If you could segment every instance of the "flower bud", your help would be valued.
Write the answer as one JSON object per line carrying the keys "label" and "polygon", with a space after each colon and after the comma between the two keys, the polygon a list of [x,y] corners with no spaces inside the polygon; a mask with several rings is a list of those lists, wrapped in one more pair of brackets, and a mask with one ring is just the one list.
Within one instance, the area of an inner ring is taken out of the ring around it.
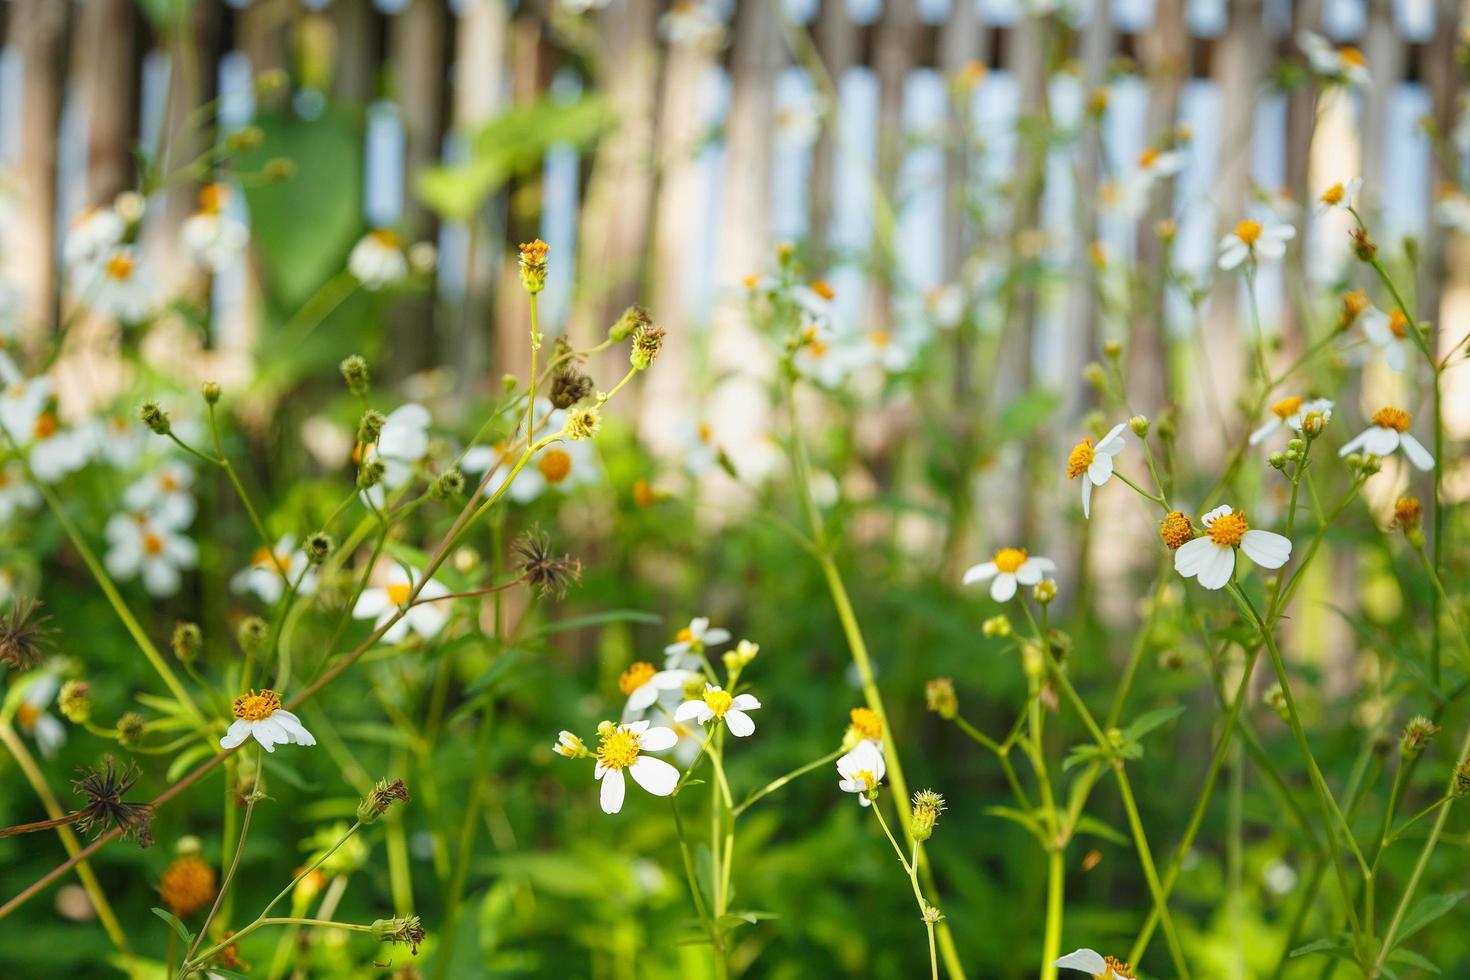
{"label": "flower bud", "polygon": [[357,819],[365,825],[371,824],[388,811],[395,801],[408,802],[410,797],[402,780],[396,779],[390,782],[385,779],[377,782],[372,790],[361,800],[357,810]]}
{"label": "flower bud", "polygon": [[1304,441],[1299,438],[1293,438],[1288,441],[1287,448],[1290,453],[1295,453],[1298,457],[1302,453],[1305,447]]}
{"label": "flower bud", "polygon": [[1280,716],[1283,721],[1288,721],[1290,713],[1282,686],[1278,683],[1270,687],[1263,696],[1263,702]]}
{"label": "flower bud", "polygon": [[425,934],[418,916],[409,916],[400,918],[375,920],[370,926],[373,937],[380,942],[390,942],[409,946],[412,954],[416,955],[419,947],[424,941]]}
{"label": "flower bud", "polygon": [[1108,359],[1117,361],[1121,356],[1122,352],[1122,346],[1120,342],[1115,340],[1109,340],[1103,343],[1103,350],[1104,354]]}
{"label": "flower bud", "polygon": [[636,304],[627,308],[610,329],[608,336],[613,343],[620,343],[629,337],[640,327],[652,327],[652,320],[646,309]]}
{"label": "flower bud", "polygon": [[161,435],[168,435],[171,430],[169,415],[161,409],[156,402],[148,401],[141,405],[138,412],[138,418],[146,427],[156,434]]}
{"label": "flower bud", "polygon": [[982,625],[982,635],[988,638],[1002,638],[1012,636],[1013,628],[1008,618],[1004,615],[996,615],[986,619]]}
{"label": "flower bud", "polygon": [[179,621],[174,628],[171,642],[173,651],[176,657],[183,662],[191,662],[199,653],[202,648],[202,631],[197,624],[185,621]]}
{"label": "flower bud", "polygon": [[630,363],[637,370],[646,370],[657,357],[661,351],[665,334],[664,329],[654,326],[641,326],[634,332],[630,354]]}
{"label": "flower bud", "polygon": [[539,238],[529,243],[520,244],[520,273],[523,285],[527,292],[534,295],[544,290],[547,273],[547,255],[550,247]]}
{"label": "flower bud", "polygon": [[1045,672],[1044,654],[1040,646],[1033,641],[1027,641],[1021,646],[1023,672],[1028,678],[1038,679],[1044,676]]}
{"label": "flower bud", "polygon": [[250,125],[234,131],[226,136],[224,142],[226,150],[231,153],[249,153],[259,148],[264,143],[264,132],[257,126]]}
{"label": "flower bud", "polygon": [[1377,247],[1370,238],[1366,228],[1358,227],[1353,230],[1351,234],[1353,252],[1359,260],[1366,263],[1371,262],[1375,259]]}
{"label": "flower bud", "polygon": [[925,683],[925,697],[927,709],[947,720],[952,720],[956,717],[958,709],[957,698],[951,677],[931,679]]}
{"label": "flower bud", "polygon": [[274,158],[267,161],[262,170],[262,176],[268,183],[284,183],[295,176],[297,169],[296,162],[288,158]]}
{"label": "flower bud", "polygon": [[596,408],[588,406],[571,410],[567,416],[563,431],[567,438],[576,441],[591,439],[598,431],[601,423],[600,416]]}
{"label": "flower bud", "polygon": [[217,404],[221,396],[222,392],[220,385],[217,382],[209,381],[201,384],[201,394],[207,404],[212,405]]}
{"label": "flower bud", "polygon": [[883,722],[872,709],[860,706],[850,710],[850,723],[844,745],[850,743],[854,745],[861,740],[881,742],[883,735]]}
{"label": "flower bud", "polygon": [[237,628],[237,641],[242,650],[248,654],[258,654],[265,644],[269,631],[268,625],[263,618],[256,616],[250,616],[242,620]]}
{"label": "flower bud", "polygon": [[1394,507],[1393,526],[1400,528],[1406,533],[1419,529],[1422,515],[1422,507],[1417,497],[1413,496],[1404,496],[1397,500]]}
{"label": "flower bud", "polygon": [[341,374],[349,389],[353,394],[361,396],[367,392],[370,382],[370,374],[368,364],[362,356],[354,354],[346,358],[341,362],[339,367]]}
{"label": "flower bud", "polygon": [[939,908],[925,902],[921,912],[921,916],[924,922],[932,924],[939,923],[944,917]]}
{"label": "flower bud", "polygon": [[376,443],[381,435],[382,430],[387,421],[382,413],[372,409],[367,409],[363,414],[359,422],[358,433],[359,442],[364,446]]}
{"label": "flower bud", "polygon": [[1150,421],[1146,416],[1140,415],[1135,415],[1129,421],[1130,428],[1135,435],[1140,438],[1145,438],[1148,434],[1150,427]]}
{"label": "flower bud", "polygon": [[114,198],[113,209],[122,220],[130,225],[135,225],[142,219],[146,203],[144,197],[138,192],[129,190],[120,193]]}
{"label": "flower bud", "polygon": [[84,724],[91,719],[91,705],[88,682],[80,680],[69,680],[62,687],[58,696],[58,707],[63,716],[75,724]]}
{"label": "flower bud", "polygon": [[1278,470],[1284,470],[1290,460],[1286,452],[1278,451],[1274,451],[1268,457],[1268,464]]}
{"label": "flower bud", "polygon": [[1056,597],[1057,591],[1057,586],[1054,580],[1048,579],[1044,579],[1034,587],[1033,593],[1035,601],[1042,606],[1048,605]]}
{"label": "flower bud", "polygon": [[1423,715],[1417,715],[1410,720],[1405,727],[1400,742],[1400,753],[1404,759],[1414,759],[1419,755],[1441,729]]}
{"label": "flower bud", "polygon": [[1161,539],[1169,550],[1175,551],[1194,538],[1194,529],[1190,518],[1180,511],[1169,511],[1165,518],[1159,521]]}
{"label": "flower bud", "polygon": [[1106,371],[1100,363],[1094,361],[1087,364],[1083,370],[1083,377],[1086,382],[1098,390],[1104,390],[1107,384]]}
{"label": "flower bud", "polygon": [[1451,790],[1452,795],[1457,798],[1463,798],[1470,795],[1470,757],[1468,757],[1455,768]]}
{"label": "flower bud", "polygon": [[128,712],[119,718],[116,728],[116,736],[118,743],[127,748],[135,748],[140,744],[146,732],[147,723],[143,716],[135,712]]}
{"label": "flower bud", "polygon": [[912,798],[911,834],[914,840],[920,842],[929,840],[939,818],[946,808],[945,800],[941,795],[929,788],[915,793]]}
{"label": "flower bud", "polygon": [[567,758],[576,758],[583,757],[589,754],[584,742],[576,735],[569,731],[564,730],[559,733],[558,742],[553,747],[553,751]]}
{"label": "flower bud", "polygon": [[451,467],[437,477],[431,487],[431,494],[437,499],[445,500],[455,498],[462,494],[465,484],[464,474],[456,467]]}

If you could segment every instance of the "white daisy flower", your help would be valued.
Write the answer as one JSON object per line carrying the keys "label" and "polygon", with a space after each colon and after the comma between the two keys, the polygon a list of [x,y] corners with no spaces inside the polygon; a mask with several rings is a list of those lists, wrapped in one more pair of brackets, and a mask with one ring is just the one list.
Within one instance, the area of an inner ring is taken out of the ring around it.
{"label": "white daisy flower", "polygon": [[595,779],[601,782],[600,803],[603,813],[614,814],[621,810],[626,791],[625,770],[643,789],[656,796],[666,797],[672,794],[678,783],[680,773],[670,764],[642,753],[671,749],[678,739],[674,731],[666,727],[649,728],[649,721],[637,721],[629,724],[604,726],[596,756]]}
{"label": "white daisy flower", "polygon": [[1272,417],[1255,430],[1249,437],[1249,445],[1256,445],[1267,439],[1284,425],[1293,432],[1301,434],[1304,419],[1309,415],[1321,415],[1324,423],[1330,421],[1334,403],[1328,399],[1317,399],[1305,400],[1300,396],[1290,396],[1279,401],[1271,406]]}
{"label": "white daisy flower", "polygon": [[955,329],[963,320],[968,302],[964,288],[956,283],[948,283],[929,290],[925,297],[925,304],[936,327],[947,330]]}
{"label": "white daisy flower", "polygon": [[90,279],[116,247],[121,244],[127,231],[127,222],[111,208],[90,208],[82,213],[73,224],[67,235],[63,248],[63,261],[67,268],[81,280]]}
{"label": "white daisy flower", "polygon": [[388,229],[378,228],[367,233],[354,247],[349,255],[347,264],[349,272],[369,290],[377,290],[397,284],[407,277],[410,268],[399,237],[396,233]]}
{"label": "white daisy flower", "polygon": [[1452,188],[1437,198],[1433,211],[1436,222],[1443,226],[1450,228],[1462,234],[1470,234],[1470,198],[1456,189]]}
{"label": "white daisy flower", "polygon": [[1136,975],[1128,965],[1111,956],[1106,957],[1091,949],[1081,948],[1054,961],[1053,965],[1059,968],[1075,970],[1089,974],[1096,980],[1134,980]]}
{"label": "white daisy flower", "polygon": [[154,284],[152,276],[139,259],[132,246],[124,245],[114,249],[103,264],[88,294],[89,306],[96,312],[128,324],[138,323],[146,319],[154,305]]}
{"label": "white daisy flower", "polygon": [[24,445],[29,439],[38,419],[50,401],[52,386],[50,379],[44,376],[33,378],[26,378],[7,355],[0,351],[0,379],[5,385],[0,391],[0,424],[17,443]]}
{"label": "white daisy flower", "polygon": [[1360,50],[1351,46],[1336,47],[1324,37],[1311,31],[1301,30],[1296,35],[1296,42],[1305,55],[1312,70],[1327,80],[1352,87],[1365,87],[1371,80],[1366,59]]}
{"label": "white daisy flower", "polygon": [[144,453],[151,434],[136,418],[120,415],[106,418],[101,424],[101,435],[98,441],[101,455],[112,465],[120,469],[130,469],[137,463]]}
{"label": "white daisy flower", "polygon": [[1402,310],[1396,308],[1390,313],[1384,313],[1375,306],[1371,306],[1358,316],[1368,341],[1380,352],[1386,365],[1394,371],[1403,371],[1407,365],[1411,342],[1408,338],[1409,322]]}
{"label": "white daisy flower", "polygon": [[1235,552],[1238,547],[1256,564],[1267,569],[1279,568],[1290,558],[1292,542],[1280,534],[1250,528],[1243,513],[1235,513],[1229,505],[1221,505],[1204,515],[1202,519],[1206,535],[1187,541],[1175,551],[1175,569],[1185,578],[1195,578],[1202,587],[1212,590],[1222,588],[1230,581],[1235,569]]}
{"label": "white daisy flower", "polygon": [[182,463],[175,461],[163,464],[154,472],[140,479],[127,488],[123,498],[125,506],[133,511],[146,512],[159,524],[174,529],[181,529],[190,525],[196,513],[197,506],[191,491],[194,480],[194,471]]}
{"label": "white daisy flower", "polygon": [[1249,258],[1258,262],[1264,260],[1272,261],[1282,259],[1286,250],[1286,243],[1295,237],[1295,229],[1292,225],[1276,222],[1265,222],[1247,219],[1238,223],[1234,230],[1222,238],[1219,244],[1218,267],[1223,270],[1235,269]]}
{"label": "white daisy flower", "polygon": [[1362,185],[1362,178],[1353,178],[1345,182],[1338,182],[1333,184],[1322,193],[1314,210],[1314,216],[1319,216],[1330,210],[1346,210],[1354,206],[1356,196]]}
{"label": "white daisy flower", "polygon": [[640,714],[657,701],[661,692],[667,691],[682,690],[687,679],[690,675],[688,671],[680,669],[667,669],[659,672],[650,662],[639,661],[630,665],[619,678],[619,688],[628,699],[625,708],[625,716]]}
{"label": "white daisy flower", "polygon": [[282,707],[279,694],[269,689],[238,696],[233,703],[233,712],[236,718],[220,741],[222,748],[233,749],[252,736],[267,752],[273,752],[276,744],[316,745],[316,740],[302,724],[296,715]]}
{"label": "white daisy flower", "polygon": [[16,711],[16,720],[20,730],[31,737],[44,758],[53,758],[67,740],[66,727],[47,710],[61,688],[61,677],[53,671],[45,671],[37,674],[26,687]]}
{"label": "white daisy flower", "polygon": [[32,510],[41,504],[42,499],[37,489],[27,482],[23,468],[19,462],[13,460],[0,467],[0,523],[8,522],[17,513]]}
{"label": "white daisy flower", "polygon": [[197,544],[179,532],[177,528],[160,523],[147,514],[123,512],[112,516],[105,527],[104,534],[109,546],[103,562],[113,577],[124,581],[140,575],[147,591],[156,598],[176,594],[181,584],[181,571],[196,567],[198,560]]}
{"label": "white daisy flower", "polygon": [[707,684],[701,699],[684,701],[674,713],[675,721],[693,721],[703,726],[713,719],[723,719],[732,735],[742,738],[751,735],[756,727],[747,712],[761,707],[760,702],[750,694],[731,695],[718,686]]}
{"label": "white daisy flower", "polygon": [[249,240],[249,233],[245,224],[226,212],[232,197],[231,189],[225,184],[213,183],[204,186],[199,193],[200,209],[185,219],[181,227],[181,238],[186,249],[200,265],[213,273],[219,273],[231,265],[243,252]]}
{"label": "white daisy flower", "polygon": [[1408,430],[1412,422],[1411,414],[1395,407],[1383,407],[1372,416],[1370,427],[1341,447],[1339,455],[1344,457],[1361,449],[1379,457],[1386,457],[1401,447],[1408,460],[1422,471],[1432,470],[1435,464],[1434,457]]}
{"label": "white daisy flower", "polygon": [[719,460],[719,451],[711,425],[705,420],[694,421],[685,419],[680,428],[680,437],[683,448],[683,466],[691,476],[700,476],[709,471],[717,465]]}
{"label": "white daisy flower", "polygon": [[840,388],[859,365],[854,345],[836,343],[826,328],[811,326],[806,329],[803,341],[793,356],[792,364],[798,373],[823,388],[832,389]]}
{"label": "white daisy flower", "polygon": [[[423,578],[418,570],[394,564],[389,568],[384,585],[365,589],[352,610],[353,619],[375,619],[374,628],[380,628],[409,603],[414,588]],[[432,639],[442,628],[450,617],[444,602],[421,602],[407,607],[405,614],[384,633],[382,639],[389,644],[400,642],[411,629],[424,639]],[[436,580],[430,578],[419,594],[419,600],[439,598],[450,594],[449,589]]]}
{"label": "white daisy flower", "polygon": [[777,137],[795,148],[811,146],[819,138],[825,111],[825,101],[815,92],[806,92],[778,110],[776,119]]}
{"label": "white daisy flower", "polygon": [[886,330],[875,329],[864,332],[852,342],[849,356],[854,366],[860,368],[875,366],[881,368],[886,374],[898,374],[908,369],[917,355],[919,345],[916,336],[908,331],[891,332]]}
{"label": "white daisy flower", "polygon": [[250,566],[236,573],[231,579],[231,589],[238,593],[252,593],[267,604],[275,604],[283,595],[288,583],[299,583],[296,590],[298,595],[307,596],[314,594],[316,583],[316,571],[309,568],[309,560],[303,549],[297,547],[293,536],[285,535],[278,540],[274,548],[260,547],[254,552]]}
{"label": "white daisy flower", "polygon": [[418,403],[407,403],[394,410],[386,418],[377,442],[368,448],[364,458],[380,460],[384,465],[384,474],[380,483],[363,491],[363,496],[372,506],[381,509],[385,503],[387,491],[402,487],[412,479],[415,464],[427,454],[429,446],[429,429],[432,419],[428,409]]}
{"label": "white daisy flower", "polygon": [[886,773],[886,765],[882,751],[871,740],[862,740],[853,749],[840,757],[836,764],[840,777],[839,788],[846,792],[859,794],[860,804],[865,807],[870,805],[868,794],[880,784]]}
{"label": "white daisy flower", "polygon": [[696,669],[703,665],[702,655],[707,647],[720,645],[729,642],[732,636],[728,629],[709,626],[710,620],[706,617],[698,617],[691,620],[688,626],[679,631],[674,642],[666,646],[664,652],[667,658],[669,666]]}
{"label": "white daisy flower", "polygon": [[28,460],[31,471],[37,480],[44,483],[52,483],[82,468],[90,458],[94,443],[85,430],[62,428],[54,412],[48,409],[39,412],[28,434],[29,438],[16,436],[23,445],[28,442]]}
{"label": "white daisy flower", "polygon": [[1067,461],[1068,480],[1083,476],[1081,494],[1084,516],[1090,518],[1090,503],[1093,487],[1100,487],[1110,480],[1114,471],[1114,457],[1126,447],[1125,423],[1118,423],[1094,446],[1090,437],[1085,438],[1072,449]]}
{"label": "white daisy flower", "polygon": [[990,597],[998,602],[1006,602],[1015,595],[1018,585],[1035,586],[1047,574],[1056,571],[1055,561],[1044,557],[1029,557],[1026,549],[1006,547],[997,551],[992,561],[977,564],[967,569],[962,578],[962,585],[993,580],[990,590]]}

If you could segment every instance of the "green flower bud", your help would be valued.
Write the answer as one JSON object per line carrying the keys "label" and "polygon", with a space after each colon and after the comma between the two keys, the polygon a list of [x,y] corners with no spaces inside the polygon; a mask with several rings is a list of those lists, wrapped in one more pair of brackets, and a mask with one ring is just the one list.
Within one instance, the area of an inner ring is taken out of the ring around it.
{"label": "green flower bud", "polygon": [[168,435],[172,429],[168,414],[161,409],[156,402],[148,401],[141,405],[138,412],[138,417],[141,422],[154,433],[160,435]]}
{"label": "green flower bud", "polygon": [[370,382],[370,372],[367,362],[362,356],[354,354],[346,358],[341,362],[339,367],[341,374],[349,389],[353,394],[361,396],[367,392]]}

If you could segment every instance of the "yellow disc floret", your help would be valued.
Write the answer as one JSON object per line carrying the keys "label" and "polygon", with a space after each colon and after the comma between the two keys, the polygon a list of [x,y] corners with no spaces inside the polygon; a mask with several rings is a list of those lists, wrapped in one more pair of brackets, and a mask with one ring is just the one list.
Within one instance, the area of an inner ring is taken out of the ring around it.
{"label": "yellow disc floret", "polygon": [[1334,184],[1330,187],[1321,195],[1320,200],[1322,203],[1330,206],[1335,206],[1339,204],[1344,200],[1346,193],[1343,184],[1339,182]]}
{"label": "yellow disc floret", "polygon": [[999,571],[1005,573],[1015,573],[1025,561],[1028,554],[1026,549],[1008,548],[997,550],[993,560]]}
{"label": "yellow disc floret", "polygon": [[233,712],[236,718],[251,721],[257,721],[265,719],[281,708],[281,701],[277,692],[267,689],[263,689],[258,693],[252,690],[248,694],[237,697],[233,703]]}
{"label": "yellow disc floret", "polygon": [[1406,411],[1392,407],[1384,407],[1374,413],[1371,420],[1375,426],[1392,429],[1401,433],[1408,430],[1412,422],[1412,416]]}
{"label": "yellow disc floret", "polygon": [[711,689],[704,692],[702,697],[705,704],[714,714],[718,718],[722,718],[732,705],[733,699],[730,693],[721,689]]}
{"label": "yellow disc floret", "polygon": [[569,453],[559,447],[551,447],[544,452],[538,462],[538,467],[541,473],[548,483],[557,484],[565,480],[572,470],[572,459]]}
{"label": "yellow disc floret", "polygon": [[1179,511],[1171,511],[1159,522],[1160,528],[1160,536],[1167,547],[1171,550],[1177,550],[1193,538],[1194,534],[1192,523],[1184,513]]}
{"label": "yellow disc floret", "polygon": [[1283,399],[1272,405],[1271,410],[1278,418],[1287,419],[1299,410],[1304,400],[1301,396],[1292,396]]}
{"label": "yellow disc floret", "polygon": [[857,707],[850,711],[851,728],[862,738],[877,741],[882,739],[883,726],[882,722],[875,712],[866,707]]}
{"label": "yellow disc floret", "polygon": [[1112,956],[1108,956],[1103,958],[1108,970],[1102,976],[1106,980],[1135,980],[1136,975],[1129,964]]}
{"label": "yellow disc floret", "polygon": [[402,606],[408,602],[412,593],[412,587],[407,583],[394,583],[389,585],[385,588],[385,592],[388,599],[393,605]]}
{"label": "yellow disc floret", "polygon": [[1409,320],[1401,309],[1396,309],[1391,312],[1388,322],[1389,328],[1396,337],[1400,339],[1406,339],[1408,332]]}
{"label": "yellow disc floret", "polygon": [[632,765],[636,760],[640,751],[640,741],[638,735],[624,727],[607,728],[602,735],[597,754],[598,760],[605,769],[622,770]]}
{"label": "yellow disc floret", "polygon": [[161,896],[166,907],[177,916],[187,916],[203,907],[213,899],[215,893],[216,877],[214,869],[197,855],[188,854],[175,858],[162,873],[159,885]]}
{"label": "yellow disc floret", "polygon": [[655,667],[651,663],[639,661],[632,664],[622,673],[618,683],[623,694],[630,695],[636,690],[644,686],[656,673]]}
{"label": "yellow disc floret", "polygon": [[1067,462],[1067,474],[1069,479],[1073,479],[1085,473],[1095,458],[1095,452],[1090,438],[1085,438],[1070,451]]}
{"label": "yellow disc floret", "polygon": [[1248,219],[1238,223],[1234,232],[1235,237],[1248,246],[1252,246],[1259,237],[1263,229],[1260,222]]}
{"label": "yellow disc floret", "polygon": [[1242,513],[1235,512],[1219,516],[1210,525],[1208,529],[1208,535],[1215,544],[1227,547],[1234,547],[1238,546],[1245,533],[1249,530],[1248,522]]}

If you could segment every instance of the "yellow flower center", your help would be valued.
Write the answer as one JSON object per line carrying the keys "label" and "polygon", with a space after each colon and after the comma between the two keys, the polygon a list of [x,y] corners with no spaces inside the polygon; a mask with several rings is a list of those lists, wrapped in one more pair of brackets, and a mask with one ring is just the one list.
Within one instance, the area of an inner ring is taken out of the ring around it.
{"label": "yellow flower center", "polygon": [[835,291],[831,285],[824,279],[816,279],[809,282],[809,288],[818,296],[824,300],[829,301],[835,299]]}
{"label": "yellow flower center", "polygon": [[1345,63],[1351,66],[1358,67],[1367,67],[1367,59],[1360,49],[1352,46],[1345,46],[1339,49],[1339,55]]}
{"label": "yellow flower center", "polygon": [[1344,295],[1343,300],[1345,319],[1349,323],[1356,319],[1370,305],[1364,290],[1355,290]]}
{"label": "yellow flower center", "polygon": [[1171,511],[1159,522],[1161,539],[1170,550],[1176,550],[1192,539],[1194,534],[1191,522],[1185,514],[1179,511]]}
{"label": "yellow flower center", "polygon": [[398,606],[404,606],[409,600],[412,590],[410,585],[405,583],[395,583],[387,586],[385,590],[387,597],[392,604]]}
{"label": "yellow flower center", "polygon": [[160,490],[166,493],[171,493],[179,489],[179,483],[171,474],[165,473],[159,476],[158,483]]}
{"label": "yellow flower center", "polygon": [[753,290],[756,288],[759,282],[759,278],[755,275],[748,275],[742,278],[743,285],[748,289]]}
{"label": "yellow flower center", "polygon": [[23,701],[17,710],[17,718],[23,730],[28,731],[32,730],[42,714],[42,710],[38,707]]}
{"label": "yellow flower center", "polygon": [[877,779],[873,772],[866,770],[860,770],[852,777],[856,780],[861,781],[868,790],[873,789],[877,783]]}
{"label": "yellow flower center", "polygon": [[59,423],[55,415],[49,412],[43,412],[37,417],[34,429],[34,436],[38,439],[45,439],[54,435],[59,430]]}
{"label": "yellow flower center", "polygon": [[155,557],[163,553],[164,549],[164,542],[157,534],[150,532],[144,535],[142,544],[144,552],[151,557]]}
{"label": "yellow flower center", "polygon": [[1147,168],[1153,164],[1158,159],[1161,154],[1160,148],[1149,146],[1140,155],[1138,162],[1140,167]]}
{"label": "yellow flower center", "polygon": [[866,707],[857,707],[850,711],[851,726],[862,738],[876,741],[882,738],[883,727],[881,719],[870,709]]}
{"label": "yellow flower center", "polygon": [[267,568],[284,572],[287,568],[289,563],[289,554],[275,554],[270,548],[262,547],[256,549],[252,556],[252,566]]}
{"label": "yellow flower center", "polygon": [[1262,231],[1262,226],[1260,222],[1248,219],[1239,222],[1235,229],[1234,234],[1241,242],[1248,246],[1252,246],[1259,237]]}
{"label": "yellow flower center", "polygon": [[1271,410],[1278,418],[1285,419],[1297,412],[1300,408],[1304,399],[1299,396],[1292,396],[1276,402],[1272,407]]}
{"label": "yellow flower center", "polygon": [[620,675],[619,686],[624,695],[629,695],[646,684],[656,674],[656,669],[651,663],[639,661],[632,664]]}
{"label": "yellow flower center", "polygon": [[1028,553],[1026,549],[1008,548],[997,550],[993,560],[999,571],[1006,573],[1014,573],[1026,560]]}
{"label": "yellow flower center", "polygon": [[828,345],[819,340],[812,338],[807,342],[807,348],[810,356],[819,359],[824,357],[828,352]]}
{"label": "yellow flower center", "polygon": [[608,731],[602,736],[597,755],[600,762],[607,769],[622,770],[633,764],[640,752],[640,741],[638,736],[625,728],[615,728]]}
{"label": "yellow flower center", "polygon": [[1067,474],[1069,479],[1073,479],[1085,473],[1095,458],[1095,453],[1090,438],[1085,438],[1070,451],[1067,462]]}
{"label": "yellow flower center", "polygon": [[697,435],[700,442],[708,444],[712,439],[712,430],[708,423],[702,422],[698,424]]}
{"label": "yellow flower center", "polygon": [[1334,184],[1325,191],[1320,198],[1321,202],[1330,206],[1335,206],[1341,203],[1345,197],[1345,189],[1340,182]]}
{"label": "yellow flower center", "polygon": [[681,643],[692,643],[694,639],[692,628],[685,627],[680,629],[676,636],[675,641]]}
{"label": "yellow flower center", "polygon": [[400,247],[400,240],[398,235],[390,229],[375,229],[369,233],[373,240],[379,245],[385,248],[396,249]]}
{"label": "yellow flower center", "polygon": [[1208,529],[1208,535],[1212,541],[1218,545],[1229,547],[1234,547],[1238,546],[1245,533],[1249,530],[1249,525],[1244,515],[1238,512],[1234,512],[1220,516],[1215,519]]}
{"label": "yellow flower center", "polygon": [[1371,420],[1375,426],[1392,429],[1401,433],[1407,431],[1411,424],[1412,420],[1411,414],[1401,409],[1390,407],[1383,407],[1373,415]]}
{"label": "yellow flower center", "polygon": [[123,280],[130,278],[134,270],[134,264],[131,258],[125,253],[119,252],[111,257],[106,266],[106,272],[112,279]]}
{"label": "yellow flower center", "polygon": [[227,185],[216,183],[212,183],[201,188],[198,196],[201,211],[208,214],[219,214],[223,209],[228,199],[229,191]]}
{"label": "yellow flower center", "polygon": [[196,855],[190,854],[177,857],[163,872],[159,884],[160,893],[165,905],[176,915],[186,916],[208,904],[215,897],[216,877],[213,868]]}
{"label": "yellow flower center", "polygon": [[1099,980],[1135,980],[1136,975],[1129,964],[1111,956],[1104,957],[1107,970]]}
{"label": "yellow flower center", "polygon": [[707,707],[718,717],[723,717],[730,708],[733,700],[729,692],[722,690],[707,690],[703,695],[703,700]]}
{"label": "yellow flower center", "polygon": [[870,340],[875,347],[884,348],[890,343],[891,339],[889,332],[881,330],[875,330],[869,333]]}
{"label": "yellow flower center", "polygon": [[1407,335],[1409,322],[1407,316],[1399,309],[1394,309],[1390,315],[1388,325],[1391,331],[1400,339],[1404,339]]}
{"label": "yellow flower center", "polygon": [[569,453],[559,447],[551,447],[542,454],[538,463],[539,470],[548,483],[559,484],[567,478],[572,469],[572,459]]}
{"label": "yellow flower center", "polygon": [[268,717],[281,708],[280,698],[277,692],[264,688],[258,693],[253,690],[248,694],[237,697],[233,704],[233,712],[236,718],[251,721],[258,721]]}

